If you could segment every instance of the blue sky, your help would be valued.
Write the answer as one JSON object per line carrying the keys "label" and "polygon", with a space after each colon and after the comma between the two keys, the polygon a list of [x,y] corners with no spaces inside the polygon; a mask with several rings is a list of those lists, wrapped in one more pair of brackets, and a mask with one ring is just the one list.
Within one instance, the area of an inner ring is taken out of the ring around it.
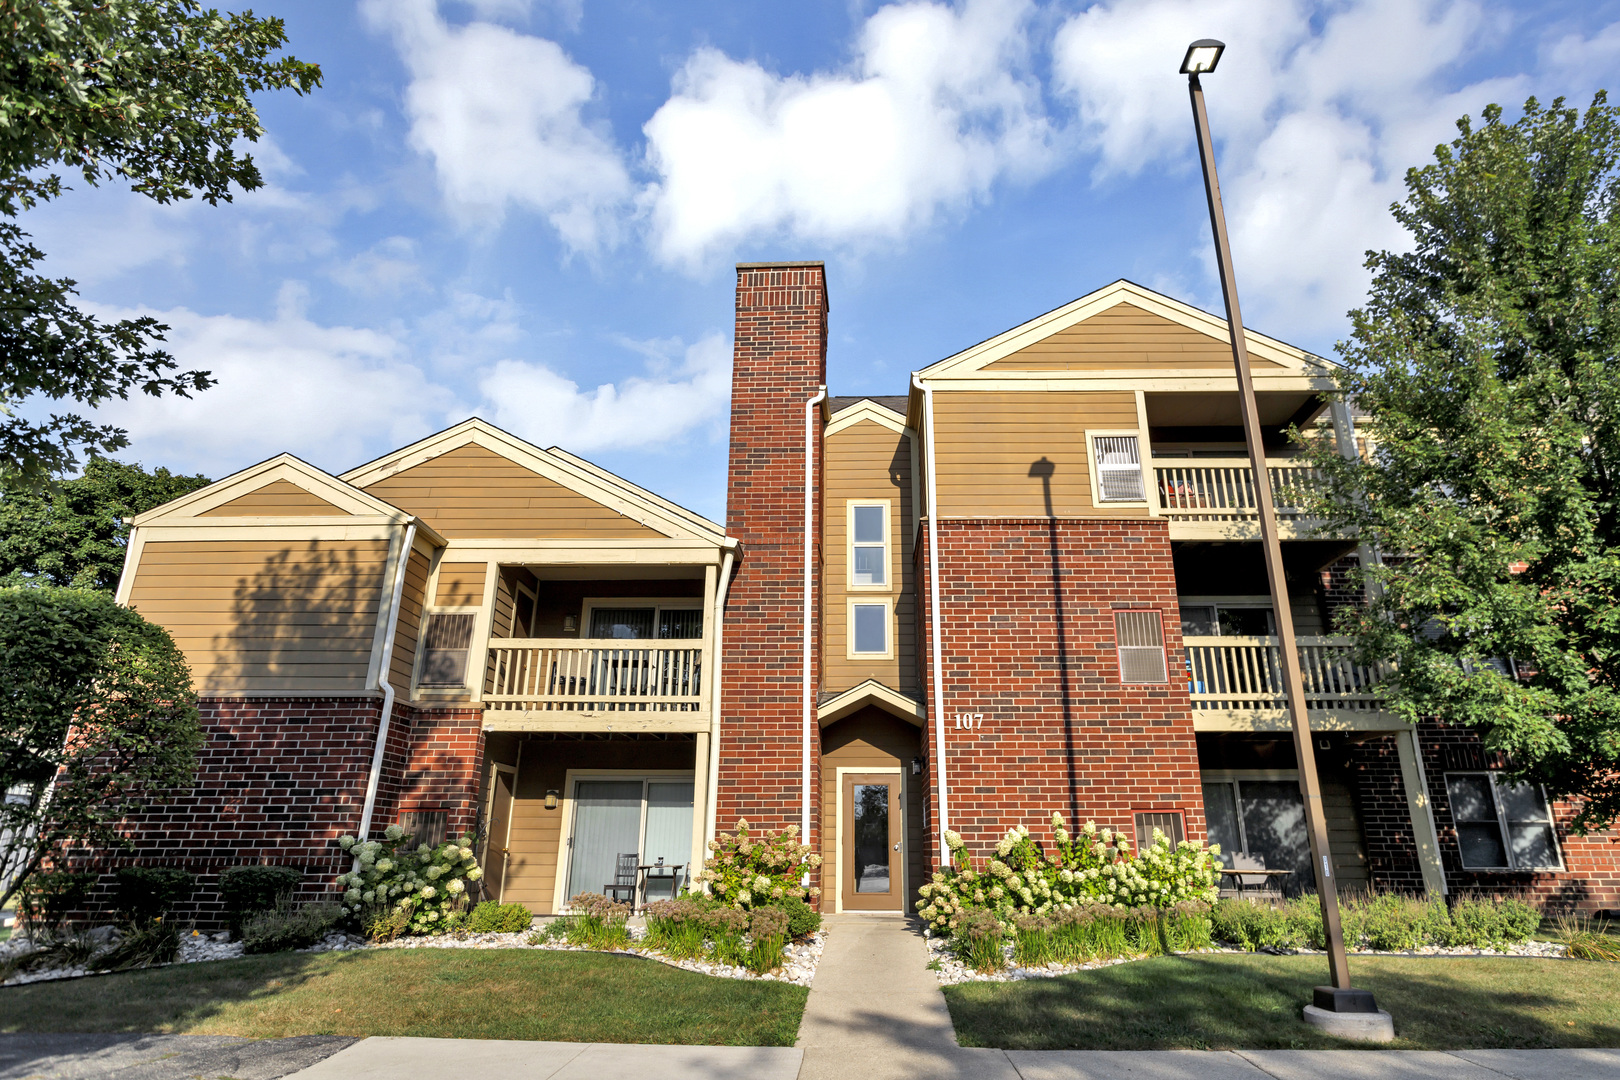
{"label": "blue sky", "polygon": [[253,149],[269,184],[227,206],[160,207],[113,187],[78,191],[24,217],[56,273],[78,278],[86,304],[109,314],[152,312],[171,325],[171,348],[186,365],[213,369],[221,385],[192,400],[116,402],[101,412],[133,433],[126,459],[221,476],[285,449],[336,472],[476,413],[542,445],[560,444],[712,517],[723,516],[733,262],[814,257],[827,260],[831,302],[829,378],[833,393],[903,393],[910,372],[1121,276],[1219,310],[1180,56],[1189,39],[1213,35],[1229,43],[1220,70],[1206,81],[1246,317],[1254,327],[1329,356],[1366,284],[1362,252],[1403,243],[1388,214],[1406,167],[1425,162],[1461,114],[1563,95],[1584,106],[1598,87],[1620,87],[1620,3],[1477,0],[1127,0],[1072,2],[701,4],[646,0],[272,0],[253,7],[286,19],[293,54],[322,64],[326,84],[312,95],[260,98],[268,135]]}

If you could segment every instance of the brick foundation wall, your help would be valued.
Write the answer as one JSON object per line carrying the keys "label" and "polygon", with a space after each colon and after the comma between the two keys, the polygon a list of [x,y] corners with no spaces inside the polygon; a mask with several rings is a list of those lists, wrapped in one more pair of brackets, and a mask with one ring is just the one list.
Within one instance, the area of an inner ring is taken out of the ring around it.
{"label": "brick foundation wall", "polygon": [[[113,870],[132,864],[181,867],[198,878],[191,897],[175,915],[208,931],[225,925],[215,886],[220,870],[245,863],[298,866],[305,873],[295,901],[304,902],[332,897],[332,878],[348,869],[349,861],[335,841],[358,828],[375,744],[380,698],[343,698],[205,698],[198,701],[205,741],[199,755],[197,782],[190,790],[121,824],[131,848],[72,860],[74,865],[94,867],[104,874],[81,917],[105,922],[113,899]],[[419,710],[396,704],[385,751],[384,771],[373,819],[374,835],[395,820],[400,809],[446,809],[452,833],[476,828],[483,740],[477,709]]]}
{"label": "brick foundation wall", "polygon": [[[743,543],[729,591],[723,633],[724,660],[717,828],[727,832],[743,817],[755,828],[778,828],[800,822],[803,727],[802,645],[803,641],[805,404],[825,381],[827,296],[822,266],[738,266],[727,515],[727,531]],[[814,486],[819,489],[822,468],[819,431],[815,440]],[[820,597],[820,545],[816,548],[812,597]],[[811,536],[820,537],[820,498],[815,496]],[[819,769],[819,740],[811,739],[812,769]],[[812,671],[812,686],[820,686],[819,656]],[[819,612],[812,611],[813,633],[819,638]],[[820,814],[813,796],[811,833]],[[819,776],[811,774],[812,796],[818,790]]]}
{"label": "brick foundation wall", "polygon": [[[1136,810],[1179,810],[1184,816],[1188,839],[1202,841],[1205,833],[1199,769],[1180,636],[1174,569],[1166,523],[1156,520],[943,519],[939,522],[940,576],[949,827],[962,835],[975,855],[984,855],[1011,826],[1022,823],[1048,843],[1050,813],[1061,810],[1072,825],[1093,819],[1099,826],[1130,830]],[[1162,617],[1170,681],[1156,685],[1124,685],[1118,677],[1114,610],[1127,607],[1157,609]],[[934,762],[929,760],[929,862],[937,862],[939,817]],[[920,612],[929,607],[926,549],[920,557]],[[982,729],[959,729],[954,725],[958,713],[985,714]],[[926,672],[931,672],[926,613],[919,634]]]}

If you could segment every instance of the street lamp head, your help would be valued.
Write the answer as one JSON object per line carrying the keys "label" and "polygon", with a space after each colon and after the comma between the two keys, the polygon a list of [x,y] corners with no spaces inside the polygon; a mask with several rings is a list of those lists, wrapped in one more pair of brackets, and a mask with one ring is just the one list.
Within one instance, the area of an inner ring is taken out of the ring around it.
{"label": "street lamp head", "polygon": [[1189,45],[1180,69],[1180,73],[1194,76],[1205,73],[1213,73],[1225,48],[1223,42],[1212,39],[1200,39]]}

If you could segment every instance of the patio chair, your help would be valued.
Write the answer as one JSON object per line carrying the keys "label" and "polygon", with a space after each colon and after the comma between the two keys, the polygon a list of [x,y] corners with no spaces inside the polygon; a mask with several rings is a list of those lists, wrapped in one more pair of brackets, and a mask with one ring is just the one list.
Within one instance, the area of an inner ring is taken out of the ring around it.
{"label": "patio chair", "polygon": [[[1272,879],[1270,875],[1262,874],[1236,874],[1234,879],[1239,895],[1262,895],[1275,891],[1271,884]],[[1232,870],[1266,870],[1263,857],[1249,855],[1235,852],[1232,856]]]}
{"label": "patio chair", "polygon": [[611,899],[627,901],[634,907],[638,876],[639,852],[617,854],[614,881],[605,885],[603,889],[604,895]]}

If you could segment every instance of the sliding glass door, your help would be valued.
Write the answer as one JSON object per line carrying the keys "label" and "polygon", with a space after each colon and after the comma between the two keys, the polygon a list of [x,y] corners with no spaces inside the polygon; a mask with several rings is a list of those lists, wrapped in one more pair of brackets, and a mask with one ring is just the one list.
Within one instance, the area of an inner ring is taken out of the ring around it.
{"label": "sliding glass door", "polygon": [[694,782],[681,777],[627,777],[575,780],[573,794],[573,821],[569,839],[568,882],[564,902],[581,892],[601,893],[614,882],[618,856],[634,854],[638,865],[683,865],[679,879],[652,872],[649,898],[664,898],[684,887],[689,876],[694,814]]}

